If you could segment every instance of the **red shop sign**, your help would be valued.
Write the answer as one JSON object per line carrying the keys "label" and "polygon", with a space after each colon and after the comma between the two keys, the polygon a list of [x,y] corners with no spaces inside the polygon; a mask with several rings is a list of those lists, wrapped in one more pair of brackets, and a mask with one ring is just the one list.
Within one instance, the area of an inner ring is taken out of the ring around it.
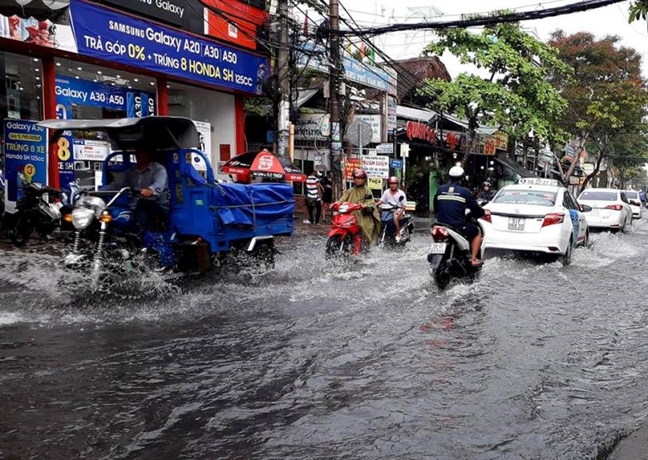
{"label": "red shop sign", "polygon": [[408,121],[406,125],[406,134],[409,140],[418,139],[426,141],[432,144],[437,144],[437,139],[435,131],[431,127],[426,124],[419,122]]}

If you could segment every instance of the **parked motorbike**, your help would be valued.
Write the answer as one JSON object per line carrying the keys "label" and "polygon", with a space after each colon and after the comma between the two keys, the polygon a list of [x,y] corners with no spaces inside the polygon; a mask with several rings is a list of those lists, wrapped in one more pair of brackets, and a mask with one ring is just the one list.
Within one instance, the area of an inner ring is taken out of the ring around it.
{"label": "parked motorbike", "polygon": [[[332,203],[331,210],[333,215],[331,228],[327,234],[328,238],[326,246],[325,254],[327,258],[349,255],[359,255],[363,249],[363,240],[362,231],[354,212],[363,210],[363,205],[344,202],[342,203]],[[367,194],[364,199],[371,199],[372,195]]]}
{"label": "parked motorbike", "polygon": [[471,262],[470,243],[459,231],[446,224],[440,223],[435,223],[432,228],[432,236],[434,241],[431,246],[427,257],[430,264],[430,273],[433,277],[437,287],[441,290],[445,289],[454,278],[466,279],[472,283],[479,275],[482,268],[473,266]]}
{"label": "parked motorbike", "polygon": [[12,224],[9,233],[10,238],[13,244],[20,247],[25,245],[34,231],[44,240],[50,239],[54,230],[60,226],[61,220],[60,204],[49,202],[55,197],[60,197],[60,191],[43,185],[39,183],[31,182],[22,186],[22,195],[18,200],[16,204],[17,211],[12,217]]}
{"label": "parked motorbike", "polygon": [[[402,207],[385,203],[384,203],[379,206],[381,214],[381,219],[382,229],[379,244],[380,247],[404,247],[411,239],[413,232],[413,218],[411,214],[405,214],[400,221],[399,229],[400,241],[396,242],[396,234],[394,224],[394,213]],[[404,197],[401,196],[400,201],[404,201]]]}

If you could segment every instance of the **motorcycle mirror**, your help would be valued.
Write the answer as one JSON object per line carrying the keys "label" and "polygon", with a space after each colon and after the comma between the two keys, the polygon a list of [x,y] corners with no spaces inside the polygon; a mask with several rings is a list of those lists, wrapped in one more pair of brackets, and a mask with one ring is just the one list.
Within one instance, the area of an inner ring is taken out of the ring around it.
{"label": "motorcycle mirror", "polygon": [[399,198],[399,201],[403,201],[404,200],[404,196],[401,195]]}
{"label": "motorcycle mirror", "polygon": [[373,195],[371,194],[366,194],[364,197],[365,200],[373,199]]}

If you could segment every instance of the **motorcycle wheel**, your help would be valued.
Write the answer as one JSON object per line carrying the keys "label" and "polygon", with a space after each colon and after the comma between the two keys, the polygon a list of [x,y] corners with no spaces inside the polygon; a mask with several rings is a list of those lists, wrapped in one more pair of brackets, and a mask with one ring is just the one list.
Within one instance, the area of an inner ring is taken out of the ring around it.
{"label": "motorcycle wheel", "polygon": [[445,290],[451,281],[451,277],[449,272],[442,266],[438,267],[434,274],[434,280],[439,290]]}
{"label": "motorcycle wheel", "polygon": [[14,228],[10,232],[10,238],[12,242],[15,246],[20,247],[25,246],[29,240],[32,232],[32,229],[30,225],[28,220],[21,217],[19,217]]}
{"label": "motorcycle wheel", "polygon": [[325,256],[328,260],[339,256],[348,254],[350,251],[350,243],[346,241],[346,238],[343,238],[339,235],[334,235],[327,240],[325,252]]}

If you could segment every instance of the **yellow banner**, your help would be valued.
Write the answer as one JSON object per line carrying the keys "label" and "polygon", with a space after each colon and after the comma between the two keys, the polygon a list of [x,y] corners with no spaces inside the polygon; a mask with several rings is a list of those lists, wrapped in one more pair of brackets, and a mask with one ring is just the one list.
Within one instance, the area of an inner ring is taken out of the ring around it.
{"label": "yellow banner", "polygon": [[368,185],[370,189],[375,190],[381,190],[383,185],[383,179],[381,178],[370,178],[372,177],[368,178]]}

